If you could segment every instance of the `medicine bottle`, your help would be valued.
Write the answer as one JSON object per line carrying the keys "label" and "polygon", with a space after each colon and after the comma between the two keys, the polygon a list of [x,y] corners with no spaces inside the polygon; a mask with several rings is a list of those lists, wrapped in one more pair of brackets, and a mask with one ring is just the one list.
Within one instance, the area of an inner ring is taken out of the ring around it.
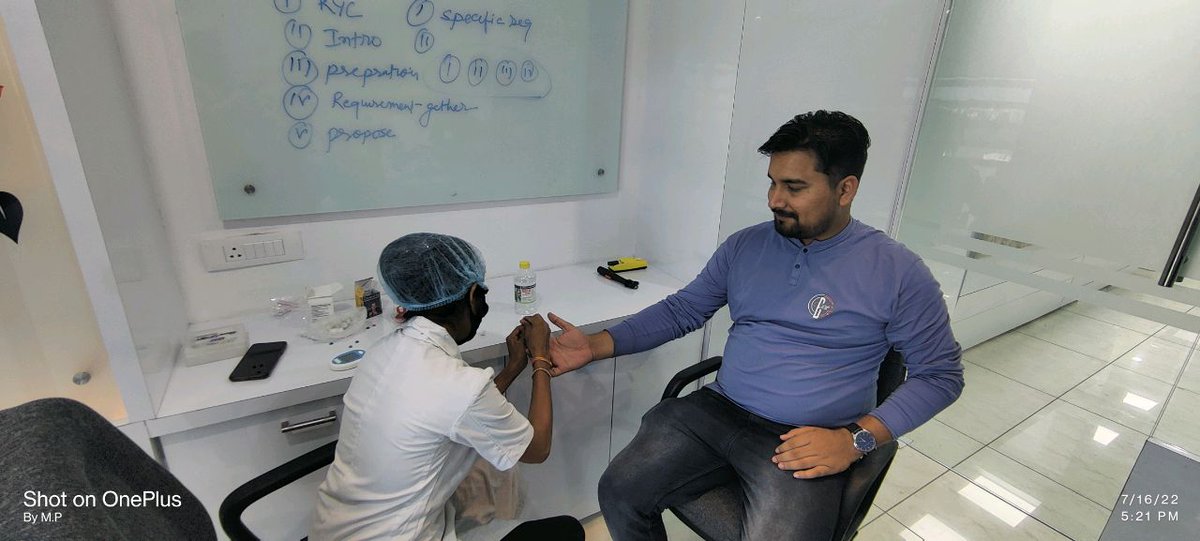
{"label": "medicine bottle", "polygon": [[528,261],[519,261],[519,270],[514,277],[514,296],[515,312],[519,315],[530,315],[536,313],[537,307],[536,280],[536,273],[532,270]]}

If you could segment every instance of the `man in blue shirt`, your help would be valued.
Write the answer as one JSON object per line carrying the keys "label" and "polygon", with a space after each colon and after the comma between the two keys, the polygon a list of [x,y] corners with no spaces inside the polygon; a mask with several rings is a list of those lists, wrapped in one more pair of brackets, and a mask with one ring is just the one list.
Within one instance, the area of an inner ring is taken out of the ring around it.
{"label": "man in blue shirt", "polygon": [[[847,468],[866,453],[924,423],[959,397],[963,386],[961,351],[953,337],[939,285],[919,257],[886,235],[852,218],[850,211],[866,161],[870,138],[861,122],[841,112],[815,111],[792,118],[758,149],[769,157],[767,203],[775,219],[739,231],[722,243],[700,274],[687,286],[608,330],[588,336],[552,313],[549,319],[565,331],[550,343],[556,376],[599,359],[647,350],[700,328],[720,307],[728,304],[733,322],[716,382],[685,397],[663,401],[646,413],[636,438],[614,458],[601,480],[598,498],[613,540],[667,539],[661,517],[663,509],[689,501],[718,485],[737,479],[746,494],[743,539],[830,539],[835,525]],[[908,377],[882,405],[875,406],[877,370],[890,347],[904,355]]]}

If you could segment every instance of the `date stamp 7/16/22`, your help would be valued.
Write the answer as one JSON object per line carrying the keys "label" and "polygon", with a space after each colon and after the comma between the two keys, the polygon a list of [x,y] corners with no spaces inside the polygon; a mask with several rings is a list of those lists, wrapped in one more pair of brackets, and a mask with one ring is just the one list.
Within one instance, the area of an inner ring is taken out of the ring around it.
{"label": "date stamp 7/16/22", "polygon": [[1133,494],[1121,494],[1118,502],[1118,507],[1123,507],[1128,509],[1121,509],[1118,516],[1122,522],[1179,522],[1180,516],[1177,507],[1179,503],[1179,495],[1162,493],[1137,493]]}

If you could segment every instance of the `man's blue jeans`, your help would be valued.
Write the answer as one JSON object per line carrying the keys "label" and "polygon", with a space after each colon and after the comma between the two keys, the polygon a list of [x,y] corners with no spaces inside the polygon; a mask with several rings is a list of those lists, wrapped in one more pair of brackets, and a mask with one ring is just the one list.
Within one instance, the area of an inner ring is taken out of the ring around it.
{"label": "man's blue jeans", "polygon": [[667,540],[661,514],[669,507],[688,502],[716,486],[731,482],[740,483],[743,493],[742,540],[828,540],[833,536],[847,473],[808,480],[794,478],[791,471],[782,470],[771,461],[775,448],[783,442],[778,437],[795,427],[768,421],[743,409],[716,392],[705,388],[680,398],[664,400],[647,412],[633,441],[613,459],[599,482],[599,502],[613,541]]}

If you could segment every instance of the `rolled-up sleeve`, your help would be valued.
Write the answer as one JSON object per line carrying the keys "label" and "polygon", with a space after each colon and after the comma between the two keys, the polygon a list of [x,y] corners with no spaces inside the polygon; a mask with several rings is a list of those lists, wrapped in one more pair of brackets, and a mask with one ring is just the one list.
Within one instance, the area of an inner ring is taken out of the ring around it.
{"label": "rolled-up sleeve", "polygon": [[488,382],[483,387],[471,405],[466,409],[453,428],[450,438],[455,442],[472,447],[486,460],[500,470],[508,470],[516,464],[532,440],[534,433],[532,426],[499,391],[494,384]]}

